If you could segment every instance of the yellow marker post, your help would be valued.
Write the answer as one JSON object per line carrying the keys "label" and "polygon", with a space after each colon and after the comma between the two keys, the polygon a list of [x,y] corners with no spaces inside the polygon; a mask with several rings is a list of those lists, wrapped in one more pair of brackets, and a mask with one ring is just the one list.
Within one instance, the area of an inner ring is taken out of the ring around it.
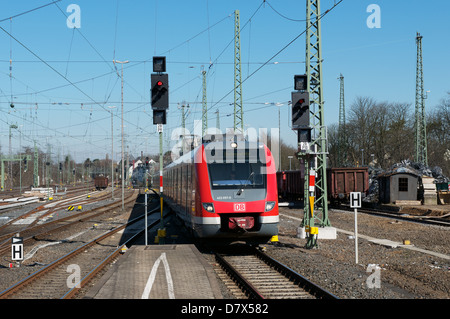
{"label": "yellow marker post", "polygon": [[309,202],[311,217],[313,217],[314,207],[314,201],[315,197],[313,196],[309,196]]}

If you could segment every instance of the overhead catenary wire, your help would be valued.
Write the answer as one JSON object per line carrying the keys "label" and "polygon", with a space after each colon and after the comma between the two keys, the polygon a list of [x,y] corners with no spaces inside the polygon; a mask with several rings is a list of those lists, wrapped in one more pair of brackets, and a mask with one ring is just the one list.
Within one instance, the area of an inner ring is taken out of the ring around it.
{"label": "overhead catenary wire", "polygon": [[[90,100],[86,101],[86,104],[90,104],[94,105],[100,103],[105,103],[105,101],[109,101],[110,102],[107,103],[115,103],[109,100],[111,95],[112,91],[107,90],[105,94],[105,98],[100,101],[96,98],[92,101]],[[220,100],[218,105],[217,102],[209,104],[209,106],[226,105],[226,98],[224,98]],[[151,61],[151,59],[149,60],[138,60],[134,61],[133,65],[130,64],[128,67],[134,67],[139,63],[145,63]],[[262,67],[266,66],[271,62],[254,62],[248,61],[248,65],[253,64],[258,64]],[[215,64],[230,64],[233,62],[224,62],[217,60],[216,59]],[[210,26],[208,21],[208,28],[206,28],[207,33],[208,31],[208,37],[209,35],[210,31],[213,26]],[[168,61],[168,63],[186,63],[188,62],[178,61]],[[195,64],[195,63],[208,65],[208,63],[202,62],[192,62],[191,60],[190,64]],[[244,81],[251,77],[254,73],[250,74],[250,68],[249,68],[247,77]],[[60,61],[67,64],[70,63],[77,63],[77,61]],[[59,62],[47,60],[48,64],[55,63],[59,63]],[[94,62],[103,63],[105,62],[102,58],[102,60],[92,61]],[[36,98],[36,92],[30,93],[28,92],[23,95],[25,95],[34,94]],[[226,112],[221,112],[221,114],[224,118],[226,116]],[[250,36],[251,34],[251,20],[249,23],[250,28],[249,33]],[[198,76],[191,80],[189,81],[196,81],[199,76]],[[195,103],[201,103],[195,100],[191,106],[195,106],[194,102]],[[93,81],[91,80],[95,77],[91,77],[85,81]],[[68,83],[70,84],[64,85],[67,86],[73,86],[72,83]],[[77,81],[77,82],[73,81],[73,83],[75,83],[79,86],[77,83],[82,83]],[[210,60],[214,59],[213,58],[210,53]],[[85,62],[87,63],[89,62],[83,61],[79,61],[79,63]],[[294,63],[305,63],[303,62],[291,62]],[[189,40],[184,42],[185,43],[189,43]],[[111,66],[111,62],[108,62],[110,67]],[[42,63],[42,61],[34,61],[37,62]],[[106,75],[110,75],[109,71]],[[89,90],[85,90],[85,92],[89,92]],[[192,120],[192,116],[190,116],[190,120]],[[209,46],[212,43],[208,42]],[[183,84],[188,86],[188,83]],[[97,87],[97,80],[96,82],[96,89]],[[13,62],[17,63],[17,60]],[[83,86],[79,87],[83,89]],[[177,88],[181,90],[181,87]],[[149,98],[145,98],[146,101]],[[193,112],[196,109],[192,109]],[[117,15],[116,17],[116,22],[117,20]],[[118,2],[117,0],[117,4],[118,6]],[[221,58],[223,57],[219,57],[219,59]],[[288,63],[290,62],[286,62],[284,63]],[[64,73],[64,71],[60,73]],[[66,76],[67,78],[67,74],[66,72]],[[109,89],[110,85],[108,85]],[[173,50],[174,48],[170,49]],[[93,97],[93,95],[90,96]],[[19,102],[16,103],[19,104]],[[148,103],[145,104],[148,105]],[[209,15],[208,18],[209,20]],[[17,87],[16,90],[17,92]],[[264,107],[266,106],[261,106]]]}
{"label": "overhead catenary wire", "polygon": [[[103,105],[96,101],[90,96],[78,87],[75,83],[71,81],[48,63],[39,56],[33,51],[7,31],[2,27],[0,25],[0,29],[10,36],[10,39],[12,39],[22,46],[24,48],[43,63],[68,82],[68,83],[89,99],[90,101],[99,106],[108,112],[109,112]],[[84,35],[83,38],[85,38]],[[88,41],[87,38],[86,41]]]}
{"label": "overhead catenary wire", "polygon": [[8,20],[14,18],[30,13],[34,11],[38,10],[56,3],[61,1],[63,0],[56,0],[41,6],[26,11],[0,20],[0,23]]}
{"label": "overhead catenary wire", "polygon": [[[274,54],[264,63],[258,68],[249,75],[243,80],[242,79],[241,85],[245,82],[265,66],[277,56],[292,44],[299,38],[304,34],[306,33],[307,29],[305,29],[279,50]],[[322,13],[318,19],[320,20],[340,4],[343,0],[341,0],[336,3],[329,9]],[[229,92],[225,94],[222,98],[209,108],[208,111],[223,100],[225,98],[234,91],[233,87]]]}

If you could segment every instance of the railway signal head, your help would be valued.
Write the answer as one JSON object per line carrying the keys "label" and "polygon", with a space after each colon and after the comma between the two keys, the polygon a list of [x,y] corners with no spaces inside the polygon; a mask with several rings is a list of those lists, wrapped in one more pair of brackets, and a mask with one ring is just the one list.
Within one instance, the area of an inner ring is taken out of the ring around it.
{"label": "railway signal head", "polygon": [[307,89],[307,75],[294,75],[294,89],[297,90],[302,91],[306,91]]}
{"label": "railway signal head", "polygon": [[309,92],[292,92],[292,130],[307,129],[310,127],[310,119],[309,104],[310,106],[309,97]]}
{"label": "railway signal head", "polygon": [[166,110],[153,110],[153,124],[166,124]]}
{"label": "railway signal head", "polygon": [[153,59],[153,72],[166,72],[166,57],[164,56],[154,56]]}
{"label": "railway signal head", "polygon": [[153,110],[164,110],[168,109],[169,105],[169,95],[168,88],[169,90],[168,81],[168,74],[151,74],[151,105]]}

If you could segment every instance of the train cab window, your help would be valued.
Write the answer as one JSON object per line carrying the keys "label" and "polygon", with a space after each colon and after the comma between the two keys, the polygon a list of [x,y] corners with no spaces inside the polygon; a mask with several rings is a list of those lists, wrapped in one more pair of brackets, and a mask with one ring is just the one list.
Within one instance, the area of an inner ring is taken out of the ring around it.
{"label": "train cab window", "polygon": [[208,164],[209,172],[211,183],[213,189],[227,189],[245,186],[248,188],[264,188],[266,183],[266,175],[260,173],[264,171],[265,165],[260,162],[255,163],[212,163]]}
{"label": "train cab window", "polygon": [[407,192],[408,190],[408,178],[399,178],[398,185],[398,191],[400,191]]}

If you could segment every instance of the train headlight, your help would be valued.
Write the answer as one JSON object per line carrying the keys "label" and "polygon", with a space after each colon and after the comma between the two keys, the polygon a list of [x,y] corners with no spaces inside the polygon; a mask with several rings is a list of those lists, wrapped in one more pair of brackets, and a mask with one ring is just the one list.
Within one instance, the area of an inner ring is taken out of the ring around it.
{"label": "train headlight", "polygon": [[275,201],[269,201],[271,202],[266,202],[265,209],[266,212],[271,211],[274,207],[276,203]]}
{"label": "train headlight", "polygon": [[213,203],[202,203],[203,207],[207,212],[214,213],[214,207]]}

